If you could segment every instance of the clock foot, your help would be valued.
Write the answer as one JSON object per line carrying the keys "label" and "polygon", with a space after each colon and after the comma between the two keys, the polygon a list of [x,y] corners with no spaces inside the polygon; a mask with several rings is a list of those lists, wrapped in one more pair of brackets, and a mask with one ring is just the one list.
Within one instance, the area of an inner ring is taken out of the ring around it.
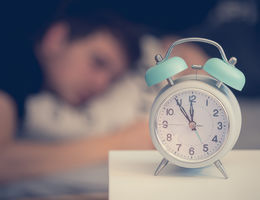
{"label": "clock foot", "polygon": [[156,170],[154,174],[156,177],[168,163],[169,161],[167,159],[163,158]]}
{"label": "clock foot", "polygon": [[228,179],[227,173],[226,173],[224,168],[220,160],[218,160],[214,162],[215,165],[222,174],[226,180],[227,179]]}

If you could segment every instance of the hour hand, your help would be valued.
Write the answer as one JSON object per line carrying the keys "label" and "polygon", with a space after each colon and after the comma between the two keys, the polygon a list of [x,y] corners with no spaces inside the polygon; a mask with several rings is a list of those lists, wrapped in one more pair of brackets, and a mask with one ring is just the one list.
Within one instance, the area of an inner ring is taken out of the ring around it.
{"label": "hour hand", "polygon": [[175,98],[176,102],[176,103],[179,107],[181,111],[185,117],[188,121],[189,122],[191,122],[191,120],[190,120],[188,115],[187,114],[185,110],[182,106],[180,102],[179,102],[177,98]]}

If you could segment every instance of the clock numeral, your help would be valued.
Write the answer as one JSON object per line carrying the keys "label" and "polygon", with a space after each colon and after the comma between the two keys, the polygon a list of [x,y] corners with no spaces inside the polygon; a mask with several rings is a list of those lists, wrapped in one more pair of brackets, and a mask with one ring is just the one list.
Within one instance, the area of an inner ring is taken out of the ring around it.
{"label": "clock numeral", "polygon": [[182,144],[175,144],[179,147],[177,149],[179,152],[181,145]]}
{"label": "clock numeral", "polygon": [[223,127],[222,122],[218,122],[217,130],[218,128],[218,130],[222,130]]}
{"label": "clock numeral", "polygon": [[189,149],[189,153],[190,155],[194,155],[195,151],[194,147],[190,147]]}
{"label": "clock numeral", "polygon": [[195,95],[191,95],[190,97],[189,95],[189,101],[195,103],[196,101],[196,96]]}
{"label": "clock numeral", "polygon": [[167,141],[171,141],[172,139],[172,134],[168,133],[170,134],[167,134]]}
{"label": "clock numeral", "polygon": [[206,101],[206,106],[208,106],[208,98]]}
{"label": "clock numeral", "polygon": [[218,140],[217,135],[215,135],[212,140],[214,142],[218,142]]}
{"label": "clock numeral", "polygon": [[218,117],[219,115],[218,116],[219,111],[216,109],[213,110],[213,115],[214,117]]}
{"label": "clock numeral", "polygon": [[165,120],[162,122],[163,128],[167,128],[168,126],[168,121]]}
{"label": "clock numeral", "polygon": [[174,110],[171,108],[167,108],[166,111],[166,115],[173,115],[174,114]]}
{"label": "clock numeral", "polygon": [[177,105],[181,106],[182,104],[182,99],[179,99],[175,98]]}
{"label": "clock numeral", "polygon": [[203,150],[204,152],[208,152],[209,148],[208,150],[208,144],[203,144]]}

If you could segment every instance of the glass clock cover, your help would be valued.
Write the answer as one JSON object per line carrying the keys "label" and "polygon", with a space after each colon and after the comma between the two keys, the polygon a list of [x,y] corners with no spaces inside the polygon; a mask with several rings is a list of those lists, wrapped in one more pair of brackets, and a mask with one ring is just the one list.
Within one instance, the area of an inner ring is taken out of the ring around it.
{"label": "glass clock cover", "polygon": [[229,122],[227,114],[224,107],[216,97],[208,92],[201,89],[186,89],[167,97],[162,103],[157,111],[156,122],[156,131],[158,139],[162,146],[168,153],[177,158],[183,160],[190,162],[196,162],[201,161],[213,156],[218,152],[225,142],[227,137],[229,126]]}

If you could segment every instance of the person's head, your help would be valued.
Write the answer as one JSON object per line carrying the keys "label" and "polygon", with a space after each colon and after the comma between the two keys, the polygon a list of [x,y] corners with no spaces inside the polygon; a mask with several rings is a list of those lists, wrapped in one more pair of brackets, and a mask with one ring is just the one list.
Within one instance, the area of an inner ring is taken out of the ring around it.
{"label": "person's head", "polygon": [[44,32],[36,46],[36,51],[43,69],[45,82],[46,87],[59,95],[63,99],[71,104],[77,105],[82,103],[90,97],[104,91],[110,85],[112,81],[118,77],[134,64],[139,55],[139,50],[138,37],[133,32],[127,23],[119,19],[108,14],[95,13],[88,16],[80,17],[76,17],[62,18],[52,22]]}

